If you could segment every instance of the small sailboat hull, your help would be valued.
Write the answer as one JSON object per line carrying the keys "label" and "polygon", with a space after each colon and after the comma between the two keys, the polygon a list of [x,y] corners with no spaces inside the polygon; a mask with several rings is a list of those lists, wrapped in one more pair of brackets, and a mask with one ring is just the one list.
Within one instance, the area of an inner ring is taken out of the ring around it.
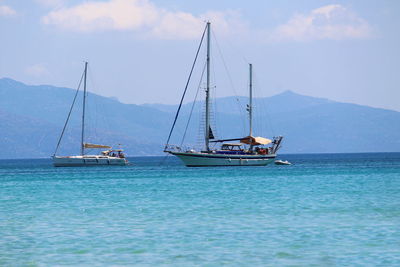
{"label": "small sailboat hull", "polygon": [[[53,165],[56,167],[72,167],[95,166],[111,166],[109,165],[123,166],[128,164],[128,161],[126,160],[122,149],[113,150],[111,146],[106,145],[89,143],[85,143],[85,111],[87,91],[87,78],[88,62],[85,62],[85,67],[84,72],[82,77],[84,86],[83,95],[82,121],[81,136],[81,155],[73,156],[56,156],[59,147],[70,118],[81,83],[79,85],[76,91],[75,96],[68,115],[62,131],[57,144],[56,149],[53,156]],[[99,155],[85,155],[85,149],[109,149],[103,152]]]}
{"label": "small sailboat hull", "polygon": [[176,152],[171,151],[169,153],[176,156],[188,167],[200,167],[223,166],[264,166],[274,162],[276,155],[273,154],[269,155],[228,155],[224,154],[202,153]]}
{"label": "small sailboat hull", "polygon": [[95,156],[57,156],[53,157],[53,165],[56,167],[74,167],[97,166],[111,166],[109,165],[118,166],[124,166],[128,164],[128,161],[124,158],[113,157],[101,156],[93,155]]}

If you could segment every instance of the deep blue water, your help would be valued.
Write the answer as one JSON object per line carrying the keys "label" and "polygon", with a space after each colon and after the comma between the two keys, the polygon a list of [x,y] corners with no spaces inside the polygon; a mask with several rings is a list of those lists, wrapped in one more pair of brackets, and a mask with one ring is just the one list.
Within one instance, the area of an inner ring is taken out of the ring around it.
{"label": "deep blue water", "polygon": [[186,168],[171,157],[160,167],[160,157],[132,158],[133,166],[121,167],[53,168],[49,160],[0,160],[0,266],[127,266],[131,265],[152,266],[158,265],[187,266],[400,266],[400,153],[382,153],[378,154],[336,154],[288,155],[280,157],[295,164],[291,166],[197,168]]}

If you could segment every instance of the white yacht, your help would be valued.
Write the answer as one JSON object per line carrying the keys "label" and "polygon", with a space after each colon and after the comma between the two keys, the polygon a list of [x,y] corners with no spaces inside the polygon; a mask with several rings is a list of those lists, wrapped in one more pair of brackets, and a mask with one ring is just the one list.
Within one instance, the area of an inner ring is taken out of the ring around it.
{"label": "white yacht", "polygon": [[[56,155],[62,139],[66,128],[69,121],[70,117],[80,86],[79,85],[76,93],[66,121],[59,139],[56,148],[55,152],[53,156],[53,165],[56,167],[68,167],[91,166],[128,165],[128,161],[126,159],[122,149],[112,149],[112,147],[107,145],[102,145],[87,143],[85,141],[85,116],[86,96],[87,92],[86,85],[87,70],[88,64],[86,61],[83,76],[84,87],[83,94],[82,124],[81,130],[81,144],[80,155],[68,156],[60,156]],[[100,153],[92,155],[86,154],[86,149],[106,149]]]}
{"label": "white yacht", "polygon": [[[205,30],[207,34],[206,77],[207,81],[206,88],[206,93],[205,108],[204,149],[200,151],[192,149],[182,149],[181,147],[168,144],[178,116],[187,87],[186,87],[166,144],[164,151],[178,157],[186,166],[191,167],[224,166],[264,166],[270,163],[274,162],[278,150],[281,144],[282,136],[275,137],[271,140],[266,138],[253,136],[252,129],[252,64],[249,64],[250,79],[249,88],[250,95],[247,110],[249,114],[249,127],[250,131],[248,136],[239,138],[215,140],[213,132],[210,123],[210,32],[211,24],[208,21]],[[221,143],[220,149],[211,149],[210,143]],[[203,41],[205,32],[204,31],[194,64],[196,63],[197,56]],[[235,141],[235,143],[224,143]]]}

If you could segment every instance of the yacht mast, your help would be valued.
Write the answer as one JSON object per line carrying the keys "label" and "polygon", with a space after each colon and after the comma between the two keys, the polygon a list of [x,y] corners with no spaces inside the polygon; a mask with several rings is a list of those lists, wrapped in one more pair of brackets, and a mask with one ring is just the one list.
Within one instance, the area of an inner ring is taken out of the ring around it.
{"label": "yacht mast", "polygon": [[252,108],[253,110],[252,103],[252,64],[249,64],[249,103],[248,107],[249,117],[249,135],[252,136]]}
{"label": "yacht mast", "polygon": [[87,72],[87,68],[88,62],[85,62],[84,79],[84,86],[83,103],[82,120],[82,125],[81,142],[81,154],[83,157],[84,153],[84,137],[85,119],[85,114],[86,96],[86,90]]}
{"label": "yacht mast", "polygon": [[210,114],[209,116],[210,110],[210,60],[210,22],[207,22],[207,55],[206,59],[207,69],[207,75],[206,96],[206,108],[205,129],[205,141],[206,151],[210,151],[209,145],[210,133]]}

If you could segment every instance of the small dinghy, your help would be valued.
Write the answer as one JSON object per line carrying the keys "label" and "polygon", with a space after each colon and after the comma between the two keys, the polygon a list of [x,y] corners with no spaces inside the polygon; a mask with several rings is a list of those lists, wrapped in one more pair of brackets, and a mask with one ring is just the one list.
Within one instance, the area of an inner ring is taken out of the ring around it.
{"label": "small dinghy", "polygon": [[277,160],[275,162],[276,165],[291,165],[291,163],[286,160],[287,161]]}

